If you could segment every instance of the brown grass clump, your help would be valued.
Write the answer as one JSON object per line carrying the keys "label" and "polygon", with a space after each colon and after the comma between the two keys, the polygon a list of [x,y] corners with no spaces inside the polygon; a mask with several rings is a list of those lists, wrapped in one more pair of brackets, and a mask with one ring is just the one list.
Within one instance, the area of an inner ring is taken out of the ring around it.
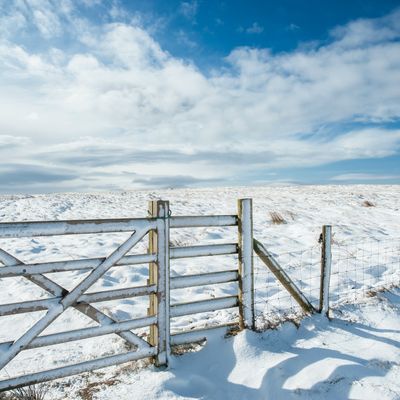
{"label": "brown grass clump", "polygon": [[176,345],[172,345],[171,350],[172,354],[177,355],[175,356],[180,356],[187,353],[192,352],[196,352],[202,349],[206,344],[207,341],[208,340],[204,339],[199,341],[186,344]]}
{"label": "brown grass clump", "polygon": [[45,400],[47,393],[48,389],[47,387],[42,385],[40,385],[32,386],[34,385],[30,386],[19,388],[12,390],[10,399],[15,400]]}
{"label": "brown grass clump", "polygon": [[375,204],[367,200],[365,200],[362,204],[362,206],[367,207],[375,207]]}
{"label": "brown grass clump", "polygon": [[286,224],[287,222],[280,213],[273,211],[274,212],[270,212],[270,214],[271,220],[273,224]]}
{"label": "brown grass clump", "polygon": [[118,379],[108,379],[110,380],[105,380],[103,381],[90,383],[84,388],[79,391],[79,396],[84,400],[93,400],[95,394],[101,390],[101,387],[108,386],[112,386],[120,382]]}

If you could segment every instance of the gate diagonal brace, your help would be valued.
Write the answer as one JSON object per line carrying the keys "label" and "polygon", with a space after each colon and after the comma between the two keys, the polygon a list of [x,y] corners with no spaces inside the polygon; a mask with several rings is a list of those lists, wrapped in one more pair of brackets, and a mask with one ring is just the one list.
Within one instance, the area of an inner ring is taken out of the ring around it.
{"label": "gate diagonal brace", "polygon": [[[26,276],[27,279],[53,295],[57,297],[64,297],[70,292],[44,275],[38,274],[34,275]],[[106,325],[118,322],[117,320],[105,314],[90,304],[83,302],[78,303],[73,306],[75,309],[101,325]],[[123,331],[116,334],[136,348],[141,347],[148,347],[148,343],[130,331]],[[1,249],[0,250],[0,261],[7,266],[21,266],[25,265],[22,261]]]}
{"label": "gate diagonal brace", "polygon": [[313,313],[315,310],[313,306],[291,279],[278,263],[269,251],[265,247],[262,243],[255,239],[253,241],[254,247],[254,251],[284,287],[290,294],[303,310],[304,312],[309,313]]}
{"label": "gate diagonal brace", "polygon": [[[54,307],[48,310],[47,314],[16,341],[0,356],[0,369],[2,368],[27,346],[49,325],[70,306],[105,273],[147,234],[148,229],[146,228],[132,234],[129,239],[120,246],[81,282],[70,292],[50,279],[40,274],[26,277],[32,282],[56,296],[64,296],[62,300]],[[101,324],[109,324],[117,321],[98,310],[89,304],[83,303],[72,306],[90,318]],[[148,343],[131,332],[121,332],[117,334],[131,344],[143,348],[149,348]],[[23,263],[19,260],[0,248],[0,261],[7,266],[23,265]]]}

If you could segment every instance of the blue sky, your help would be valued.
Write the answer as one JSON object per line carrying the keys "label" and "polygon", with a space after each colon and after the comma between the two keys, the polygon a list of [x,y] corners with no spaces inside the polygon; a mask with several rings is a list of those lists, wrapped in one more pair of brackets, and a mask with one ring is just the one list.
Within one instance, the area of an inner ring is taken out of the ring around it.
{"label": "blue sky", "polygon": [[400,2],[398,1],[223,1],[14,0],[0,0],[0,193],[106,190],[163,187],[292,184],[400,183]]}

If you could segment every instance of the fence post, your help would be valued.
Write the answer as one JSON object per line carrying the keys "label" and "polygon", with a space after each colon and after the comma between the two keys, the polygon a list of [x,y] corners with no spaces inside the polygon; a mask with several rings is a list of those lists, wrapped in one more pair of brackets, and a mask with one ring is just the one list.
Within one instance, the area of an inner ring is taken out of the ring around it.
{"label": "fence post", "polygon": [[157,218],[157,230],[153,230],[149,232],[149,253],[157,253],[157,262],[149,264],[149,284],[157,284],[157,293],[150,295],[150,306],[148,310],[148,315],[157,315],[157,325],[150,326],[150,335],[149,340],[150,344],[157,347],[156,366],[168,365],[170,350],[170,320],[169,316],[170,298],[170,292],[169,277],[170,273],[169,242],[169,202],[160,200],[149,201],[149,212],[152,218]]}
{"label": "fence post", "polygon": [[240,324],[240,328],[254,329],[255,325],[254,308],[254,277],[253,254],[253,227],[252,204],[252,199],[238,199],[238,241],[239,275],[239,302]]}
{"label": "fence post", "polygon": [[325,314],[329,317],[329,290],[331,271],[331,266],[332,256],[331,251],[332,229],[331,225],[324,225],[322,230],[321,241],[321,270],[320,293],[320,297],[319,312]]}

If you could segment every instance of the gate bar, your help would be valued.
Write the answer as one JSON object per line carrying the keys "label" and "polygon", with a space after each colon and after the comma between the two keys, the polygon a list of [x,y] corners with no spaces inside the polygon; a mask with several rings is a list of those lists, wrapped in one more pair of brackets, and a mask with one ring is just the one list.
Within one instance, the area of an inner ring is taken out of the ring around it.
{"label": "gate bar", "polygon": [[184,228],[203,227],[226,226],[237,226],[237,215],[218,215],[216,216],[175,216],[170,218],[170,228]]}
{"label": "gate bar", "polygon": [[172,259],[189,258],[194,257],[213,256],[235,254],[238,252],[237,245],[236,243],[231,243],[229,244],[224,244],[204,245],[198,246],[174,247],[170,248],[170,258]]}
{"label": "gate bar", "polygon": [[[73,260],[49,262],[29,264],[25,264],[17,266],[8,266],[0,267],[0,278],[31,275],[79,270],[86,272],[94,269],[104,261],[105,257],[101,258],[93,258]],[[135,255],[128,255],[124,257],[112,267],[119,267],[129,265],[143,264],[156,261],[156,254],[139,254]]]}
{"label": "gate bar", "polygon": [[156,220],[148,218],[124,218],[120,219],[108,219],[86,220],[43,221],[13,222],[0,223],[0,238],[14,238],[64,235],[81,234],[108,233],[127,232],[138,231],[144,229],[154,229],[156,226]]}
{"label": "gate bar", "polygon": [[[46,335],[40,336],[34,339],[25,349],[30,349],[48,346],[95,337],[115,333],[119,333],[121,332],[148,326],[157,322],[157,316],[147,317],[119,322],[111,323],[111,324],[68,331]],[[8,348],[13,342],[13,341],[0,343],[0,351]]]}
{"label": "gate bar", "polygon": [[[82,295],[72,306],[76,306],[82,303],[92,303],[108,301],[134,297],[146,296],[156,292],[156,287],[154,284],[149,286],[141,286],[129,288],[117,289],[107,291],[95,292]],[[47,310],[60,302],[64,298],[59,296],[48,299],[44,299],[7,304],[0,305],[0,316],[2,316]]]}
{"label": "gate bar", "polygon": [[229,271],[222,271],[211,273],[178,276],[170,278],[170,289],[179,289],[197,286],[209,285],[223,283],[233,282],[238,280],[238,274],[237,270],[233,270]]}
{"label": "gate bar", "polygon": [[0,392],[6,390],[18,388],[24,386],[31,385],[56,379],[91,371],[140,359],[150,357],[156,354],[157,349],[153,347],[149,347],[147,348],[116,355],[101,358],[76,364],[64,367],[57,368],[49,370],[0,381]]}
{"label": "gate bar", "polygon": [[230,308],[238,306],[238,296],[225,296],[227,297],[197,301],[193,302],[183,303],[176,304],[171,306],[170,314],[171,318],[205,312],[214,311],[222,309]]}
{"label": "gate bar", "polygon": [[[85,259],[61,261],[27,264],[16,266],[8,266],[0,267],[0,278],[31,275],[79,270],[84,271],[89,271],[95,268],[103,262],[106,258],[91,258]],[[170,259],[175,259],[197,257],[237,254],[237,244],[231,243],[229,244],[220,244],[192,246],[170,248]],[[113,266],[117,267],[129,265],[143,264],[156,262],[158,256],[155,252],[150,254],[142,254],[126,255],[118,262]]]}

